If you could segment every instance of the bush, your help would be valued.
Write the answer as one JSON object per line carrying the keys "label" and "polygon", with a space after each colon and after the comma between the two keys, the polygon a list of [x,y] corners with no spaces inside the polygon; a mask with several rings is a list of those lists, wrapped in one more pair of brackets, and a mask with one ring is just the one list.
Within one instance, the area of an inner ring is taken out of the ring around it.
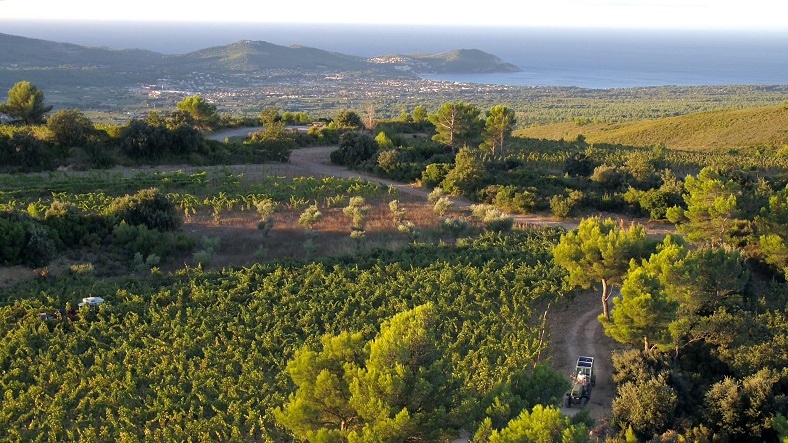
{"label": "bush", "polygon": [[426,166],[425,170],[421,173],[421,179],[422,185],[428,188],[433,188],[438,186],[445,178],[448,173],[452,168],[452,164],[448,163],[433,163]]}
{"label": "bush", "polygon": [[487,230],[501,232],[507,232],[511,230],[513,226],[513,220],[511,216],[490,205],[472,205],[471,208],[473,216],[479,220],[484,225]]}
{"label": "bush", "polygon": [[120,251],[130,253],[138,253],[146,257],[153,254],[161,257],[169,255],[173,249],[173,245],[171,239],[167,234],[154,230],[149,229],[144,225],[131,225],[123,221],[113,229],[113,243]]}
{"label": "bush", "polygon": [[533,212],[537,203],[537,198],[535,194],[526,190],[522,190],[518,187],[513,185],[507,186],[496,187],[493,202],[495,206],[505,211],[525,214]]}
{"label": "bush", "polygon": [[706,394],[705,399],[706,412],[710,423],[736,441],[766,441],[766,434],[770,429],[771,421],[775,414],[775,401],[774,388],[780,378],[779,374],[768,369],[762,369],[755,374],[750,375],[741,380],[728,377],[713,385]]}
{"label": "bush", "polygon": [[567,218],[571,216],[574,212],[577,204],[573,199],[567,196],[555,195],[549,199],[550,205],[551,213],[555,216],[559,218]]}
{"label": "bush", "polygon": [[669,363],[663,354],[644,352],[641,348],[632,350],[613,353],[612,358],[614,370],[613,373],[613,380],[616,384],[620,385],[628,382],[633,383],[643,382],[649,379],[654,378],[664,373],[668,374],[668,367]]}
{"label": "bush", "polygon": [[12,162],[15,166],[19,166],[26,171],[37,171],[51,169],[51,157],[48,153],[47,146],[36,138],[32,133],[26,132],[15,132],[9,143],[12,149]]}
{"label": "bush", "polygon": [[0,263],[7,265],[19,263],[21,259],[21,255],[24,248],[27,243],[27,230],[24,223],[8,213],[5,213],[0,216]]}
{"label": "bush", "polygon": [[59,110],[47,119],[47,126],[52,133],[53,141],[58,145],[65,147],[81,146],[96,135],[96,131],[91,121],[78,109],[72,110]]}
{"label": "bush", "polygon": [[625,174],[617,167],[604,164],[606,165],[600,165],[595,168],[590,178],[591,181],[596,183],[600,187],[607,190],[614,191],[618,190],[623,184],[625,180]]}
{"label": "bush", "polygon": [[147,121],[139,120],[133,120],[120,132],[120,149],[130,158],[136,160],[154,160],[160,158],[166,154],[168,150],[168,142],[167,129],[164,127],[151,126]]}
{"label": "bush", "polygon": [[482,161],[478,158],[477,153],[468,148],[462,148],[456,156],[454,166],[447,174],[441,185],[448,193],[467,196],[472,196],[485,187],[488,183],[489,177]]}
{"label": "bush", "polygon": [[593,158],[585,153],[577,153],[565,161],[563,171],[570,176],[575,177],[588,177],[591,175],[598,164]]}
{"label": "bush", "polygon": [[371,159],[376,153],[378,149],[378,145],[374,138],[366,134],[356,131],[350,131],[342,134],[339,139],[339,148],[331,153],[330,158],[332,163],[351,167],[355,167],[362,163]]}
{"label": "bush", "polygon": [[131,225],[144,225],[149,229],[161,231],[172,231],[180,227],[182,221],[176,206],[155,188],[142,190],[132,196],[127,195],[123,197],[116,198],[109,206],[108,213],[116,217],[118,223],[124,221]]}
{"label": "bush", "polygon": [[463,218],[447,217],[443,220],[442,226],[445,231],[449,233],[452,237],[456,239],[470,231],[470,225],[466,219]]}
{"label": "bush", "polygon": [[649,378],[640,381],[623,383],[618,389],[618,397],[613,400],[613,417],[620,423],[622,427],[631,426],[636,433],[643,437],[649,437],[666,431],[673,423],[677,402],[677,396],[675,391],[667,382],[667,375],[664,374],[655,378]]}
{"label": "bush", "polygon": [[57,251],[56,244],[51,231],[45,226],[33,222],[28,225],[28,236],[27,243],[22,254],[22,259],[23,263],[31,267],[39,267],[44,266],[56,255]]}
{"label": "bush", "polygon": [[93,215],[84,215],[76,212],[72,207],[68,206],[57,200],[54,200],[45,212],[43,222],[48,227],[56,233],[56,238],[58,242],[58,246],[67,248],[81,245],[85,246],[97,238],[102,238],[109,233],[109,227],[106,218]]}

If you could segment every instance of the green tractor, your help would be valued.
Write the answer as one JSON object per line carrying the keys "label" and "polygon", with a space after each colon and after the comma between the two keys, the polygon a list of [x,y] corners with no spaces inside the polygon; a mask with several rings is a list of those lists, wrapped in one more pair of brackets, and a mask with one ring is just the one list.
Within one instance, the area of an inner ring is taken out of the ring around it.
{"label": "green tractor", "polygon": [[593,357],[579,356],[576,367],[571,380],[571,386],[564,396],[564,406],[568,408],[574,405],[586,406],[590,398],[591,389],[595,384],[595,375],[593,371]]}

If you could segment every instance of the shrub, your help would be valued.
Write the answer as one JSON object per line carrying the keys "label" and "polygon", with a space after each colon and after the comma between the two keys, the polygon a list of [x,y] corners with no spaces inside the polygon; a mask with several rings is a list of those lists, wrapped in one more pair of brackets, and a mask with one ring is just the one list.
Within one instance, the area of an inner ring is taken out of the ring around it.
{"label": "shrub", "polygon": [[434,204],[433,209],[434,213],[442,217],[450,210],[454,203],[447,197],[440,197]]}
{"label": "shrub", "polygon": [[601,188],[613,191],[617,190],[621,187],[625,180],[625,174],[618,168],[614,166],[604,164],[596,167],[591,175],[590,180],[596,183]]}
{"label": "shrub", "polygon": [[137,119],[130,122],[123,129],[120,134],[120,149],[130,158],[136,160],[152,160],[160,158],[168,152],[168,132],[165,127],[151,126],[147,121]]}
{"label": "shrub", "polygon": [[36,171],[45,170],[51,168],[51,157],[48,153],[47,146],[36,138],[31,132],[17,132],[11,138],[10,145],[12,149],[12,163],[17,166],[21,166],[25,171]]}
{"label": "shrub", "polygon": [[385,173],[389,174],[396,168],[399,161],[399,154],[397,150],[394,149],[390,149],[379,152],[377,156],[377,163],[378,167],[384,171]]}
{"label": "shrub", "polygon": [[446,217],[443,221],[442,225],[443,229],[451,235],[455,239],[461,236],[470,231],[470,225],[466,219],[462,218]]}
{"label": "shrub", "polygon": [[563,171],[570,176],[575,177],[588,177],[591,175],[598,164],[592,157],[585,153],[578,153],[565,161]]}
{"label": "shrub", "polygon": [[447,193],[469,196],[473,195],[486,186],[489,178],[486,170],[482,161],[478,158],[477,153],[468,148],[464,148],[460,150],[455,159],[455,164],[445,177],[441,185]]}
{"label": "shrub", "polygon": [[718,429],[730,436],[735,441],[766,441],[765,434],[770,430],[771,422],[775,412],[774,408],[775,402],[774,388],[780,379],[780,374],[765,368],[754,374],[745,377],[741,380],[727,377],[713,385],[708,391],[705,397],[706,412],[710,422]]}
{"label": "shrub", "polygon": [[174,247],[171,237],[164,233],[154,230],[148,228],[144,225],[131,225],[123,221],[113,229],[113,244],[120,250],[124,252],[135,253],[139,253],[146,257],[152,254],[158,255],[160,257],[167,256],[173,251]]}
{"label": "shrub", "polygon": [[425,170],[421,173],[421,179],[422,185],[429,188],[433,188],[439,185],[445,178],[453,166],[449,163],[433,163],[426,166]]}
{"label": "shrub", "polygon": [[513,185],[497,187],[493,201],[495,206],[506,211],[524,214],[532,212],[535,208],[537,203],[537,199],[535,194],[526,190],[521,191],[519,187]]}
{"label": "shrub", "polygon": [[53,141],[60,146],[69,147],[83,145],[97,133],[93,124],[81,111],[76,109],[72,110],[59,110],[47,119],[47,126],[52,133]]}
{"label": "shrub", "polygon": [[107,219],[101,216],[80,214],[71,207],[66,205],[56,199],[44,213],[43,224],[52,229],[56,234],[56,238],[59,247],[72,247],[80,245],[88,245],[100,238],[102,238],[109,233],[109,228]]}
{"label": "shrub", "polygon": [[350,131],[342,134],[339,139],[339,148],[331,153],[330,158],[332,163],[338,164],[350,167],[355,167],[364,162],[369,160],[374,156],[378,149],[378,145],[374,138],[364,133],[356,131]]}
{"label": "shrub", "polygon": [[205,267],[210,266],[221,245],[221,238],[213,238],[202,236],[201,243],[202,249],[193,253],[193,260],[200,266]]}
{"label": "shrub", "polygon": [[513,226],[513,220],[511,216],[490,205],[472,205],[471,209],[473,216],[479,220],[484,225],[486,229],[491,231],[506,232],[511,230]]}
{"label": "shrub", "polygon": [[33,267],[40,267],[46,265],[56,255],[57,251],[56,244],[51,231],[45,226],[34,223],[28,224],[28,236],[27,243],[22,254],[22,260],[24,264]]}
{"label": "shrub", "polygon": [[108,212],[116,217],[118,222],[125,221],[131,225],[144,225],[149,229],[161,231],[171,231],[180,227],[182,221],[176,206],[155,188],[142,190],[132,196],[127,195],[116,199],[109,205]]}
{"label": "shrub", "polygon": [[649,378],[636,382],[628,382],[618,387],[618,397],[613,400],[613,416],[623,426],[631,426],[634,431],[641,436],[648,437],[664,432],[672,424],[677,404],[677,396],[675,391],[667,382],[667,375],[664,374],[655,378]]}
{"label": "shrub", "polygon": [[555,195],[549,199],[551,212],[555,217],[562,218],[566,218],[571,216],[575,210],[576,204],[574,200],[567,196]]}
{"label": "shrub", "polygon": [[18,220],[10,214],[6,213],[0,216],[0,263],[8,265],[19,263],[22,252],[27,242],[27,231],[24,223]]}

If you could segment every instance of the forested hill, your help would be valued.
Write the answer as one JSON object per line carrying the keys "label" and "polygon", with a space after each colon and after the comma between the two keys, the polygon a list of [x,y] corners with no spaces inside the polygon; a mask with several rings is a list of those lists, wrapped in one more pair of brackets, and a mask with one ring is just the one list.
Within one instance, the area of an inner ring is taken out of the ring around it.
{"label": "forested hill", "polygon": [[519,68],[495,56],[476,49],[460,49],[433,55],[426,54],[392,55],[381,57],[376,57],[370,60],[376,63],[392,64],[418,72],[459,73],[518,72]]}
{"label": "forested hill", "polygon": [[[297,45],[283,46],[261,41],[244,40],[224,46],[214,47],[178,55],[166,55],[150,51],[135,49],[116,50],[102,47],[92,47],[0,34],[0,70],[24,69],[85,68],[110,72],[138,72],[154,68],[172,75],[183,74],[196,70],[208,72],[217,70],[245,72],[272,69],[294,69],[319,71],[326,68],[342,71],[389,70],[400,74],[404,71],[421,72],[509,72],[518,70],[515,66],[507,63],[495,56],[479,50],[458,50],[435,55],[425,54],[379,57],[369,59]],[[403,60],[395,64],[393,60]]]}
{"label": "forested hill", "polygon": [[112,66],[118,69],[138,68],[163,63],[166,56],[155,52],[137,49],[128,49],[118,50],[102,47],[87,47],[74,44],[22,37],[0,33],[0,69],[9,70],[16,68],[28,69],[35,68],[48,68],[69,66],[80,67],[105,66]]}
{"label": "forested hill", "polygon": [[532,127],[516,132],[521,137],[557,140],[561,139],[572,140],[582,133],[588,143],[605,143],[644,147],[662,145],[674,149],[713,151],[746,150],[752,148],[779,148],[788,144],[788,104],[773,106],[704,112],[655,120],[611,124],[579,121]]}

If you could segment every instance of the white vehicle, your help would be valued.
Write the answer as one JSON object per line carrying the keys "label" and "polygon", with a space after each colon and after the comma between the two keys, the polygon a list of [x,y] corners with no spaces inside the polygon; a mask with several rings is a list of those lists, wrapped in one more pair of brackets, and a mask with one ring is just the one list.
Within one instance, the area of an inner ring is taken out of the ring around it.
{"label": "white vehicle", "polygon": [[99,297],[90,296],[82,299],[82,302],[78,303],[78,306],[81,307],[86,306],[90,307],[94,307],[102,304],[106,301],[103,298]]}

